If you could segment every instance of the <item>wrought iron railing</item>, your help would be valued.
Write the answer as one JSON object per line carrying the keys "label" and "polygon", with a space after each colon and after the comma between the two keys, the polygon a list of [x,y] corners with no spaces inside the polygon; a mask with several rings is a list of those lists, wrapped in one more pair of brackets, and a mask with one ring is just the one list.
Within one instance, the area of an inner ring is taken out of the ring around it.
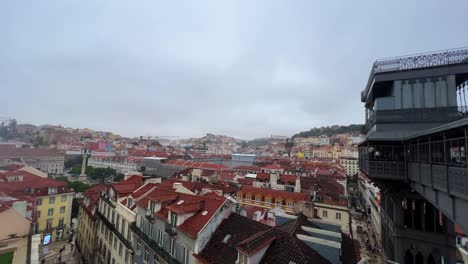
{"label": "wrought iron railing", "polygon": [[135,222],[134,221],[131,225],[131,230],[139,237],[149,246],[160,256],[168,263],[171,264],[182,264],[168,252],[165,250],[160,246],[145,233],[139,228],[137,226]]}
{"label": "wrought iron railing", "polygon": [[384,59],[380,59],[375,62],[373,66],[374,73],[397,71],[433,67],[446,65],[457,64],[465,62],[468,62],[468,48],[460,48],[458,49],[454,49],[432,52],[396,57],[388,58]]}
{"label": "wrought iron railing", "polygon": [[366,89],[361,92],[361,98],[364,102],[375,74],[385,72],[391,72],[426,68],[464,63],[468,63],[468,48],[464,48],[452,49],[432,52],[388,58],[376,60],[373,65],[367,84]]}
{"label": "wrought iron railing", "polygon": [[119,240],[123,242],[123,243],[128,249],[132,249],[133,248],[131,243],[116,229],[115,224],[111,223],[99,210],[96,210],[96,213],[95,213],[107,227],[110,231],[111,231],[117,236]]}

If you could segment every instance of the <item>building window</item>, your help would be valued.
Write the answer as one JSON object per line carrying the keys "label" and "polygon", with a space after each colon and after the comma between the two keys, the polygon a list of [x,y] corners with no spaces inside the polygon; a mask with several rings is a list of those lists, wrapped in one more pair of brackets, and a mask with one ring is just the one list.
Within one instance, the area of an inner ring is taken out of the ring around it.
{"label": "building window", "polygon": [[114,221],[115,213],[112,209],[112,214],[111,223],[114,224],[116,223]]}
{"label": "building window", "polygon": [[326,218],[328,217],[328,214],[326,210],[323,210],[322,212],[322,216]]}
{"label": "building window", "polygon": [[49,204],[54,204],[55,202],[55,197],[49,197]]}
{"label": "building window", "polygon": [[292,207],[293,205],[294,204],[290,201],[287,201],[287,207]]}
{"label": "building window", "polygon": [[65,212],[65,206],[61,206],[63,207],[60,207],[60,214],[64,214]]}
{"label": "building window", "polygon": [[120,216],[121,215],[117,214],[116,228],[118,232],[120,232],[120,228],[119,230],[120,224]]}
{"label": "building window", "polygon": [[48,210],[48,216],[52,216],[54,211],[54,210],[55,209],[51,208],[49,209]]}
{"label": "building window", "polygon": [[66,202],[67,198],[67,195],[62,195],[61,198],[61,202]]}
{"label": "building window", "polygon": [[119,256],[122,256],[122,246],[123,248],[121,241],[119,244]]}
{"label": "building window", "polygon": [[336,219],[339,219],[340,221],[341,217],[341,213],[336,213]]}
{"label": "building window", "polygon": [[258,202],[260,201],[260,196],[255,196],[255,201]]}
{"label": "building window", "polygon": [[145,247],[144,258],[144,263],[149,263],[149,255],[148,248]]}
{"label": "building window", "polygon": [[175,251],[175,256],[178,261],[182,263],[186,263],[187,259],[187,249],[184,245],[177,242],[174,243],[176,244]]}
{"label": "building window", "polygon": [[60,218],[59,221],[58,228],[60,228],[60,229],[64,227],[64,218]]}
{"label": "building window", "polygon": [[270,202],[271,204],[271,198],[265,198],[265,203],[269,204]]}
{"label": "building window", "polygon": [[52,219],[48,219],[46,223],[46,231],[50,231],[52,228]]}
{"label": "building window", "polygon": [[57,188],[53,187],[54,188],[48,188],[48,192],[49,196],[51,194],[56,194],[57,192]]}
{"label": "building window", "polygon": [[37,218],[40,218],[41,213],[42,212],[38,210],[37,213]]}
{"label": "building window", "polygon": [[251,198],[251,196],[250,195],[246,195],[245,198],[246,200],[250,200]]}
{"label": "building window", "polygon": [[128,263],[128,252],[129,251],[125,250],[125,255],[124,259],[125,263]]}
{"label": "building window", "polygon": [[117,250],[117,238],[118,237],[114,236],[114,249]]}
{"label": "building window", "polygon": [[139,240],[137,240],[137,242],[136,251],[140,251],[141,249],[141,244]]}
{"label": "building window", "polygon": [[42,198],[38,198],[37,200],[37,204],[38,206],[42,205]]}
{"label": "building window", "polygon": [[177,214],[173,213],[172,211],[171,214],[171,225],[173,226],[177,226]]}
{"label": "building window", "polygon": [[277,200],[279,199],[275,200],[276,205],[282,205],[282,200]]}

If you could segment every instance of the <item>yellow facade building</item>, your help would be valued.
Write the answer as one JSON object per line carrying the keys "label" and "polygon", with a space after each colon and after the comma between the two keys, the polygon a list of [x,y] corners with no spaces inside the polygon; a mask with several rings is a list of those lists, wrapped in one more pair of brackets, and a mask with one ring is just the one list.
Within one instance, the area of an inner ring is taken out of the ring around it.
{"label": "yellow facade building", "polygon": [[73,193],[68,187],[50,187],[45,195],[36,197],[37,211],[37,231],[43,235],[50,232],[52,235],[52,242],[58,241],[66,239],[66,231],[70,228]]}

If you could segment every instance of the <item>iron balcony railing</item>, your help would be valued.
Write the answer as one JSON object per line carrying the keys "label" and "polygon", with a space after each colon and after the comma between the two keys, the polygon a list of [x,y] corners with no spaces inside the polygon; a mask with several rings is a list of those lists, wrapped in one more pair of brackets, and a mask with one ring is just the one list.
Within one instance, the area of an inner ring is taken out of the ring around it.
{"label": "iron balcony railing", "polygon": [[376,60],[373,67],[374,74],[375,73],[397,71],[432,67],[456,64],[468,62],[468,48],[461,48],[457,49],[452,49],[432,52],[410,55],[388,58]]}
{"label": "iron balcony railing", "polygon": [[96,214],[107,227],[110,231],[111,231],[117,236],[119,240],[123,242],[123,243],[128,249],[132,250],[133,248],[131,243],[116,229],[115,225],[108,220],[99,210],[96,210]]}
{"label": "iron balcony railing", "polygon": [[105,192],[101,192],[100,196],[103,201],[107,203],[107,204],[113,208],[114,208],[117,206],[113,203],[116,202],[112,200]]}
{"label": "iron balcony railing", "polygon": [[160,256],[168,263],[171,264],[182,264],[168,252],[166,251],[153,240],[145,233],[139,228],[137,226],[135,222],[134,221],[131,225],[131,230],[139,237],[149,246]]}
{"label": "iron balcony railing", "polygon": [[366,88],[365,90],[361,92],[361,97],[363,101],[366,98],[375,74],[377,73],[401,71],[407,70],[427,68],[448,65],[464,63],[468,63],[468,47],[463,48],[453,49],[417,54],[388,58],[376,60],[373,65]]}

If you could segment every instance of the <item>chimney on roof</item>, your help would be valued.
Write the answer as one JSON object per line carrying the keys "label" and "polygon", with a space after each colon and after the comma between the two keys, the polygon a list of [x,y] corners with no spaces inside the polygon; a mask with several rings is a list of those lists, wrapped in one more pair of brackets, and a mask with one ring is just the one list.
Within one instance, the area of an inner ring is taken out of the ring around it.
{"label": "chimney on roof", "polygon": [[144,183],[146,184],[151,183],[160,183],[162,182],[161,178],[149,178],[145,179]]}
{"label": "chimney on roof", "polygon": [[176,190],[181,186],[183,186],[182,183],[176,182],[174,183],[173,184],[173,189]]}
{"label": "chimney on roof", "polygon": [[315,217],[315,213],[314,202],[310,200],[306,202],[305,201],[303,212],[302,212],[304,216],[306,216],[308,218],[313,218]]}

